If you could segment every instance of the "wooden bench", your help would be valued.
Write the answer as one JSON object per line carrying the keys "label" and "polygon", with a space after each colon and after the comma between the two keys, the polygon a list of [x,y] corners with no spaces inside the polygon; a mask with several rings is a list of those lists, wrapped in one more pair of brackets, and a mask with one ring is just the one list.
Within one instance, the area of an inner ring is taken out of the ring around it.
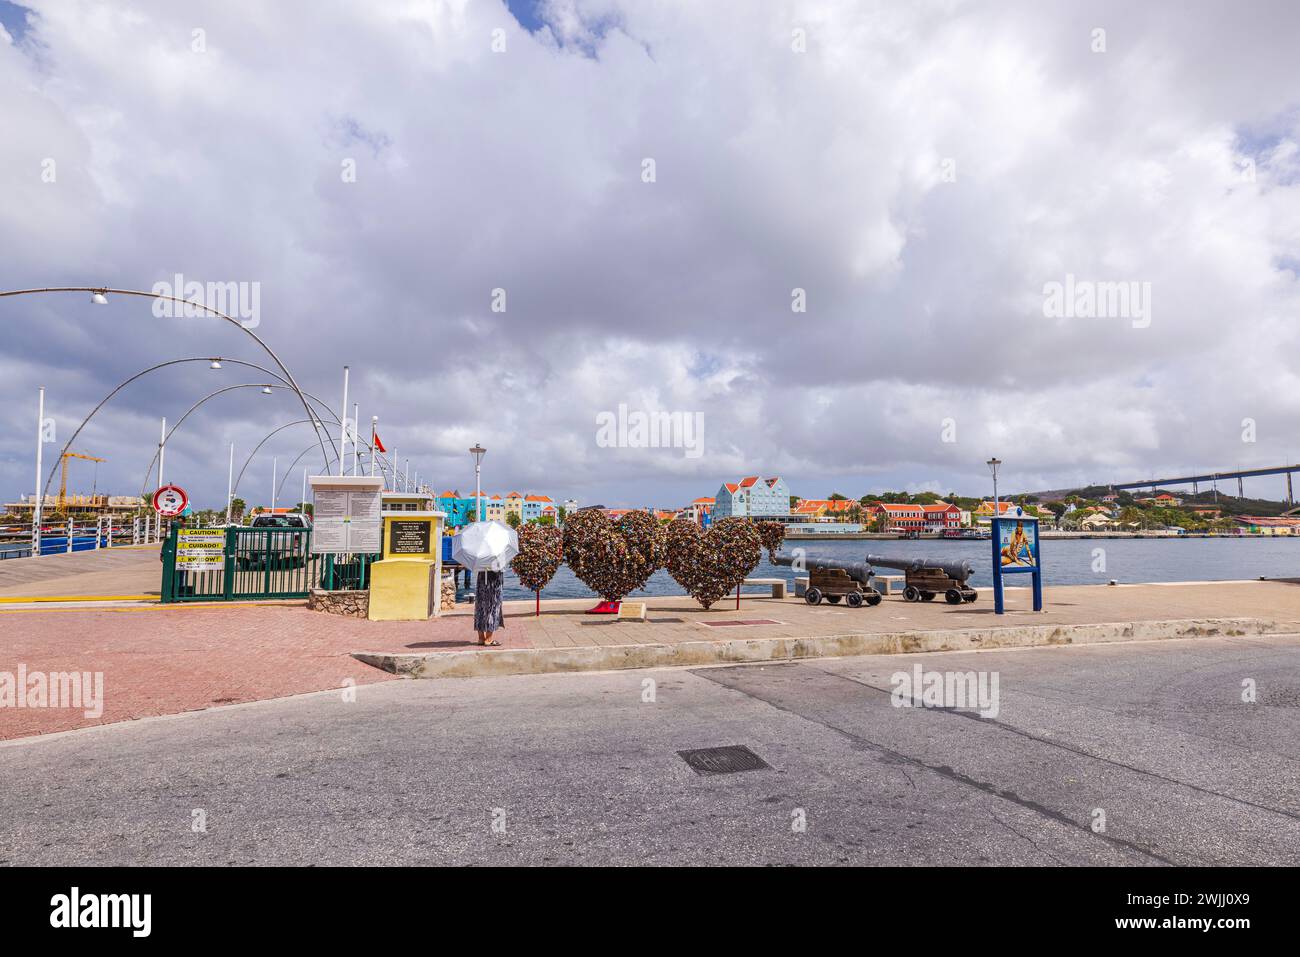
{"label": "wooden bench", "polygon": [[771,597],[782,599],[786,598],[788,584],[786,580],[782,578],[748,578],[743,581],[743,585],[750,586],[770,586],[771,590]]}

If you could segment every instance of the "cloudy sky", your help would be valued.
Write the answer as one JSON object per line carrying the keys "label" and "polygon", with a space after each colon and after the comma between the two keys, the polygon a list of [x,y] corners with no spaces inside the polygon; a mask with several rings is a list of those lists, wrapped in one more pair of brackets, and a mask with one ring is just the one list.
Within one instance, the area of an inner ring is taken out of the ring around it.
{"label": "cloudy sky", "polygon": [[[744,474],[781,475],[802,496],[904,489],[987,493],[987,457],[1004,459],[1003,488],[1031,489],[1300,460],[1300,81],[1300,6],[1294,3],[774,2],[767,0],[316,0],[299,2],[0,0],[0,289],[88,285],[150,290],[159,282],[243,283],[260,295],[256,329],[305,388],[339,407],[344,363],[364,421],[378,414],[382,439],[436,487],[474,487],[469,445],[483,442],[485,486],[614,504],[679,504]],[[267,364],[255,341],[220,320],[155,316],[148,300],[116,296],[100,307],[80,293],[0,299],[0,498],[33,488],[37,387],[57,428],[47,464],[86,413],[121,380],[166,359],[219,355]],[[99,491],[138,493],[164,417],[225,386],[266,381],[259,371],[186,362],[147,376],[122,391],[77,439],[76,450],[100,455]],[[192,415],[167,446],[167,475],[213,507],[223,502],[230,442],[239,466],[266,432],[304,417],[291,394],[244,389],[213,399]],[[602,441],[596,421],[619,410],[678,413],[702,424],[702,446],[656,449]],[[308,426],[282,430],[249,465],[240,494],[254,504],[270,499],[272,455],[281,471],[314,442]],[[1065,281],[1134,293],[1123,307],[1053,311],[1044,292]],[[300,458],[284,497],[296,501],[302,467],[319,470],[320,452]],[[1260,480],[1247,491],[1278,496],[1281,482]],[[89,485],[90,465],[76,463],[74,486]]]}

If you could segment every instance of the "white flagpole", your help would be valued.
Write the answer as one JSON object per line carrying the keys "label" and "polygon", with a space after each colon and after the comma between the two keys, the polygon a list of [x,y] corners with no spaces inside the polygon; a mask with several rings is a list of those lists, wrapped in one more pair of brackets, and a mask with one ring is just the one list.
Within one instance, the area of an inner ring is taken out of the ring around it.
{"label": "white flagpole", "polygon": [[359,440],[359,405],[354,403],[353,430],[354,460],[353,467],[353,477],[357,476],[359,472],[360,445]]}
{"label": "white flagpole", "polygon": [[164,486],[163,472],[165,452],[166,422],[166,418],[164,417],[161,424],[159,448],[159,465],[158,482],[160,488]]}
{"label": "white flagpole", "polygon": [[35,501],[33,515],[33,528],[32,532],[33,542],[31,556],[38,556],[40,552],[40,535],[43,500],[43,493],[41,481],[43,454],[43,428],[45,388],[40,386],[38,396],[38,424],[37,435]]}
{"label": "white flagpole", "polygon": [[234,443],[231,443],[230,449],[228,479],[227,507],[226,512],[227,525],[231,524],[232,518],[233,488],[233,475]]}
{"label": "white flagpole", "polygon": [[339,454],[339,477],[345,476],[345,463],[347,443],[347,423],[346,408],[348,400],[349,367],[345,365],[344,371],[343,399],[340,418],[341,422],[341,436]]}

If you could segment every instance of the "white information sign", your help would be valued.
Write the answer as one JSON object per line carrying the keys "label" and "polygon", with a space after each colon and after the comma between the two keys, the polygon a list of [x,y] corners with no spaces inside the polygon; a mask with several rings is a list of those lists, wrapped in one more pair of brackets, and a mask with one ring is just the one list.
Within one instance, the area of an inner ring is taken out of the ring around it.
{"label": "white information sign", "polygon": [[310,478],[314,499],[312,553],[378,553],[382,551],[382,480],[377,478],[320,476]]}

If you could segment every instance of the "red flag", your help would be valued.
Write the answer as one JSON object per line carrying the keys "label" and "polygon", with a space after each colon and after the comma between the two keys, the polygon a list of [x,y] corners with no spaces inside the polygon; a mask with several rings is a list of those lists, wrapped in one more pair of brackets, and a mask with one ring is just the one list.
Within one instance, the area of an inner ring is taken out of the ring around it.
{"label": "red flag", "polygon": [[372,432],[375,448],[382,453],[386,453],[387,450],[380,439],[377,432]]}

